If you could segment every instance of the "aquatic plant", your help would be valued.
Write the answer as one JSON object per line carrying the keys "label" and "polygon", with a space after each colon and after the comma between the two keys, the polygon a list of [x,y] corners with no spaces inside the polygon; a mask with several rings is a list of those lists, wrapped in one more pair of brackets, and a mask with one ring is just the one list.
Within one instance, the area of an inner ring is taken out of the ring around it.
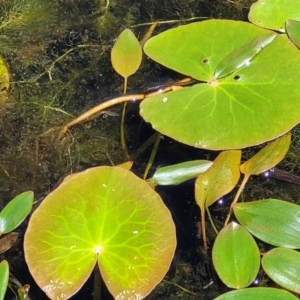
{"label": "aquatic plant", "polygon": [[[289,36],[248,23],[226,20],[212,20],[181,26],[162,33],[148,41],[144,48],[145,53],[160,64],[192,78],[189,83],[197,82],[191,87],[174,86],[166,88],[164,95],[161,90],[149,94],[126,95],[101,104],[63,127],[60,134],[105,108],[134,99],[143,100],[140,107],[141,116],[161,133],[193,147],[222,151],[213,162],[201,162],[198,171],[190,172],[199,162],[170,166],[166,169],[158,169],[150,180],[158,184],[176,184],[196,176],[195,199],[201,210],[203,237],[205,232],[204,213],[214,202],[237,186],[241,173],[245,175],[232,205],[223,229],[218,233],[212,249],[212,256],[215,269],[224,284],[236,290],[220,296],[216,299],[239,299],[246,297],[297,299],[293,294],[279,289],[247,288],[254,280],[261,264],[266,273],[280,286],[295,293],[300,293],[299,272],[299,253],[294,250],[299,248],[299,206],[277,199],[256,200],[244,203],[237,203],[240,193],[250,176],[259,174],[277,165],[287,153],[291,137],[287,132],[300,122],[300,53],[298,47],[298,14],[290,16],[289,11],[299,3],[289,1],[285,5],[287,12],[275,28],[262,18],[272,19],[274,15],[258,14],[258,25],[284,32],[286,26]],[[131,172],[120,167],[97,167],[68,177],[55,192],[50,193],[31,218],[24,242],[26,261],[35,280],[50,298],[67,299],[77,291],[86,280],[97,262],[103,279],[114,298],[143,299],[158,284],[167,271],[174,254],[176,242],[174,225],[169,210],[165,207],[157,193]],[[270,142],[248,160],[241,165],[241,149]],[[260,258],[260,252],[253,236],[275,247]],[[277,9],[280,2],[264,0],[265,5]],[[250,18],[255,23],[255,9],[260,10],[259,2],[251,9]],[[238,222],[229,222],[233,212]],[[206,251],[209,245],[203,244]]]}
{"label": "aquatic plant", "polygon": [[[0,254],[8,250],[12,247],[16,240],[18,236],[18,232],[11,232],[21,224],[31,211],[33,203],[33,192],[29,191],[20,194],[10,201],[3,209],[0,213],[0,236],[6,233],[6,236],[0,238]],[[9,280],[9,262],[3,260],[0,264],[0,300],[4,299]]]}

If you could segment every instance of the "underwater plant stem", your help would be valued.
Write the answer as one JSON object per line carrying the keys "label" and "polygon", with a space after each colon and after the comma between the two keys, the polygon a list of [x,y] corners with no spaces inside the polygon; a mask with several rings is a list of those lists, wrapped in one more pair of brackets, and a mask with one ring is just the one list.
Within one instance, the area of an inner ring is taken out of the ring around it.
{"label": "underwater plant stem", "polygon": [[239,197],[241,193],[251,174],[245,174],[242,182],[236,194],[232,203],[231,204],[230,209],[224,224],[224,228],[228,223],[232,213],[234,204],[237,203]]}
{"label": "underwater plant stem", "polygon": [[156,134],[156,139],[153,147],[151,153],[149,160],[146,167],[143,175],[143,179],[145,180],[147,176],[149,171],[152,166],[157,153],[158,148],[161,138],[161,134],[157,133]]}
{"label": "underwater plant stem", "polygon": [[205,207],[203,207],[200,209],[201,215],[201,227],[203,243],[204,251],[206,255],[208,247],[207,242],[206,230],[205,213]]}
{"label": "underwater plant stem", "polygon": [[104,110],[118,104],[130,101],[137,100],[142,100],[146,97],[145,96],[144,94],[138,94],[134,95],[127,95],[114,98],[101,103],[94,107],[90,109],[75,119],[65,125],[61,130],[59,134],[60,136],[66,133],[69,129],[75,125],[82,123],[89,120],[92,116],[97,114],[103,110]]}
{"label": "underwater plant stem", "polygon": [[218,231],[213,221],[209,210],[207,206],[206,208],[206,211],[212,227],[216,234],[217,235],[218,235]]}

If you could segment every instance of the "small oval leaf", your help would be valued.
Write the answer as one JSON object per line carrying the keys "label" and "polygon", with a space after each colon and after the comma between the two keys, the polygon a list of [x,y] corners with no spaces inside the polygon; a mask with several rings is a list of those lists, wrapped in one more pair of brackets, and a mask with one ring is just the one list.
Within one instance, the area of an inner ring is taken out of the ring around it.
{"label": "small oval leaf", "polygon": [[234,72],[244,66],[247,66],[253,58],[270,44],[275,39],[277,35],[273,33],[269,33],[262,35],[258,36],[248,43],[243,46],[238,48],[234,50],[230,53],[218,64],[214,73],[212,81],[226,76]]}
{"label": "small oval leaf", "polygon": [[259,288],[250,288],[238,290],[231,291],[221,295],[218,297],[214,299],[216,300],[270,300],[297,300],[298,298],[292,294],[284,290],[273,288],[261,287],[257,287]]}
{"label": "small oval leaf", "polygon": [[29,191],[24,192],[17,196],[8,203],[0,213],[0,233],[7,233],[15,229],[27,216],[30,212],[33,204],[34,197],[33,192]]}
{"label": "small oval leaf", "polygon": [[5,260],[3,260],[0,264],[0,300],[3,300],[7,289],[9,276],[9,266],[7,261]]}
{"label": "small oval leaf", "polygon": [[193,161],[189,161],[160,168],[155,171],[152,179],[148,179],[156,184],[161,185],[175,185],[196,177],[200,174],[205,172],[212,166],[213,162],[205,160],[195,160]]}
{"label": "small oval leaf", "polygon": [[247,161],[240,166],[240,169],[242,173],[248,176],[253,175],[257,175],[262,173],[272,168],[278,164],[285,156],[290,146],[291,140],[291,133],[288,133],[283,136],[271,142],[252,157]]}
{"label": "small oval leaf", "polygon": [[291,291],[300,294],[300,276],[299,278],[300,270],[300,253],[294,250],[283,248],[274,248],[263,256],[262,261],[262,266],[264,270],[271,279],[279,285]]}
{"label": "small oval leaf", "polygon": [[119,36],[111,52],[111,60],[114,70],[122,76],[126,78],[135,73],[139,67],[141,62],[142,56],[142,50],[139,42],[131,30],[125,29]]}
{"label": "small oval leaf", "polygon": [[229,287],[239,289],[249,286],[254,280],[258,273],[260,262],[260,255],[258,247],[254,239],[245,228],[234,222],[232,222],[222,229],[218,235],[215,241],[212,252],[212,257],[214,266],[221,280]]}
{"label": "small oval leaf", "polygon": [[239,222],[250,232],[256,237],[269,244],[279,246],[290,248],[300,248],[300,206],[295,204],[289,203],[285,201],[274,199],[268,199],[264,200],[260,200],[243,203],[236,203],[233,207],[234,214]]}

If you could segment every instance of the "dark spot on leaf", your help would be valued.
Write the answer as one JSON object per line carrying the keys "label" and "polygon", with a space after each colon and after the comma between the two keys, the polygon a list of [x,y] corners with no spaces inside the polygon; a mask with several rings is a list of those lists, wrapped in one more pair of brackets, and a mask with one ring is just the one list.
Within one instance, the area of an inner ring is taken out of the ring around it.
{"label": "dark spot on leaf", "polygon": [[234,81],[235,79],[236,81],[240,79],[240,75],[235,75],[234,77]]}
{"label": "dark spot on leaf", "polygon": [[202,61],[202,63],[206,64],[210,61],[209,60],[208,58],[204,58]]}

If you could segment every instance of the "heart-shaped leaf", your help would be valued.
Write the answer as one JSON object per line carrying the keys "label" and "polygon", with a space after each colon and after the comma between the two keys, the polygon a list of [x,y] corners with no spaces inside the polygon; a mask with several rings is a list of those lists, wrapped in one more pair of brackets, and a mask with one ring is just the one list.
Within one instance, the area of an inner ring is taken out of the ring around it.
{"label": "heart-shaped leaf", "polygon": [[299,48],[300,48],[300,21],[291,20],[287,20],[286,23],[286,30],[289,37],[294,44]]}
{"label": "heart-shaped leaf", "polygon": [[204,160],[195,160],[193,161],[189,161],[169,166],[158,168],[154,174],[152,179],[148,179],[156,184],[161,185],[175,185],[196,177],[200,174],[205,172],[214,164],[210,161]]}
{"label": "heart-shaped leaf", "polygon": [[300,0],[259,0],[252,5],[248,16],[249,20],[254,24],[258,26],[275,30],[282,32],[285,32],[285,23],[287,19],[291,19],[300,21],[300,13],[299,9],[300,5]]}
{"label": "heart-shaped leaf", "polygon": [[7,261],[5,260],[3,260],[0,264],[0,300],[3,300],[7,289],[9,276],[9,266]]}
{"label": "heart-shaped leaf", "polygon": [[271,142],[260,150],[260,151],[240,166],[240,169],[242,173],[249,177],[251,175],[258,175],[272,168],[278,164],[285,156],[290,146],[291,140],[291,134],[289,133]]}
{"label": "heart-shaped leaf", "polygon": [[122,76],[123,76],[125,80],[124,87],[124,93],[126,92],[127,82],[127,78],[136,72],[140,65],[142,58],[142,50],[140,45],[137,39],[131,30],[125,28],[119,36],[111,52],[111,60],[114,70]]}
{"label": "heart-shaped leaf", "polygon": [[176,71],[208,83],[200,83],[193,86],[148,98],[142,101],[140,108],[140,113],[145,120],[151,123],[154,129],[181,142],[195,147],[219,150],[240,148],[256,145],[276,138],[291,130],[300,120],[300,67],[300,52],[295,45],[291,43],[286,36],[279,36],[247,64],[225,77],[210,82],[219,63],[231,53],[254,40],[266,35],[268,31],[247,23],[227,20],[210,20],[178,27],[167,31],[149,40],[144,47],[146,54],[158,62]]}
{"label": "heart-shaped leaf", "polygon": [[262,266],[264,270],[271,279],[279,285],[289,290],[299,294],[300,292],[300,280],[299,276],[300,270],[300,253],[294,250],[283,248],[274,248],[263,256],[262,261]]}
{"label": "heart-shaped leaf", "polygon": [[28,192],[24,192],[17,196],[7,204],[4,208],[0,213],[0,234],[9,232],[15,229],[27,216],[30,213],[34,199],[33,192],[29,191]]}
{"label": "heart-shaped leaf", "polygon": [[238,221],[249,231],[255,236],[263,241],[272,245],[290,248],[300,248],[300,206],[288,202],[275,199],[268,199],[264,200],[260,200],[243,203],[236,203],[233,207],[234,213]]}
{"label": "heart-shaped leaf", "polygon": [[218,235],[215,241],[212,252],[212,257],[214,266],[221,280],[229,287],[238,289],[246,287],[252,283],[257,275],[260,263],[260,255],[258,247],[254,239],[245,228],[234,222],[232,222],[222,229]]}
{"label": "heart-shaped leaf", "polygon": [[292,294],[284,290],[273,288],[260,287],[258,288],[250,288],[238,290],[231,291],[221,295],[218,297],[214,299],[216,300],[270,300],[297,300],[298,298]]}
{"label": "heart-shaped leaf", "polygon": [[137,299],[142,299],[160,282],[169,268],[176,246],[175,228],[170,213],[157,193],[150,188],[147,183],[129,171],[119,167],[97,167],[70,176],[55,190],[46,197],[32,216],[27,229],[24,243],[25,257],[31,273],[37,283],[51,299],[65,299],[76,293],[90,275],[97,261],[97,259],[102,277],[108,289],[116,299],[128,298]]}

